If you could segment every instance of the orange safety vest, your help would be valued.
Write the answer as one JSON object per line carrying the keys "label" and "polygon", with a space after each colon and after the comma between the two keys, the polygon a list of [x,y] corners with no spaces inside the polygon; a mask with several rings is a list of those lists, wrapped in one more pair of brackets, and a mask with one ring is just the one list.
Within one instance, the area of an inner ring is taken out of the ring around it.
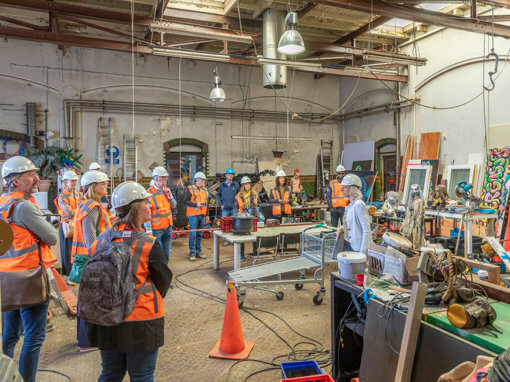
{"label": "orange safety vest", "polygon": [[[198,204],[207,203],[209,196],[208,191],[204,188],[200,188],[195,185],[192,185],[188,187],[191,194],[190,202]],[[207,215],[207,206],[201,207],[191,207],[187,206],[187,216]]]}
{"label": "orange safety vest", "polygon": [[111,215],[110,211],[105,208],[102,204],[90,199],[82,200],[76,212],[74,219],[75,223],[75,227],[72,244],[71,257],[72,262],[74,262],[74,256],[79,255],[91,255],[85,243],[82,224],[83,218],[95,208],[99,208],[100,213],[98,235],[102,233],[111,227],[110,217]]}
{"label": "orange safety vest", "polygon": [[38,207],[34,198],[30,195],[19,192],[14,192],[5,194],[0,197],[0,217],[10,225],[13,232],[13,243],[9,250],[4,254],[0,256],[0,272],[11,272],[28,270],[38,268],[42,262],[46,268],[56,262],[56,258],[49,247],[38,238],[34,233],[27,229],[12,222],[11,217],[14,208],[18,203],[25,202],[32,202]]}
{"label": "orange safety vest", "polygon": [[[127,244],[132,241],[131,245],[132,267],[136,280],[135,289],[140,293],[132,312],[124,321],[144,321],[153,320],[164,316],[164,308],[161,295],[151,280],[149,274],[149,255],[156,238],[150,234],[137,232],[127,228],[124,223],[114,229],[122,233],[122,239],[116,239],[115,241],[123,241]],[[98,243],[104,244],[105,235],[100,235],[91,247],[91,253],[95,254]],[[134,240],[132,238],[133,233],[135,233]]]}
{"label": "orange safety vest", "polygon": [[173,218],[171,208],[171,203],[162,190],[158,190],[156,187],[152,186],[147,191],[152,194],[148,199],[151,206],[151,225],[152,229],[165,229],[173,224]]}
{"label": "orange safety vest", "polygon": [[[289,187],[285,186],[283,198],[282,196],[279,187],[274,187],[271,191],[271,199],[282,201],[285,200],[289,200],[290,196],[290,191]],[[273,216],[280,216],[282,215],[281,204],[277,203],[272,205],[272,212]],[[291,214],[291,206],[288,202],[283,205],[284,209],[284,213],[287,215]]]}
{"label": "orange safety vest", "polygon": [[[243,212],[244,207],[245,203],[245,199],[241,196],[241,192],[240,192],[236,195],[235,199],[236,198],[238,204],[238,208],[239,212]],[[254,206],[254,200],[257,196],[258,195],[253,192],[251,192],[250,195],[250,208],[253,208]]]}
{"label": "orange safety vest", "polygon": [[344,196],[343,191],[343,187],[338,180],[334,180],[330,182],[331,194],[331,202],[333,207],[345,207],[347,206],[349,202],[348,198]]}
{"label": "orange safety vest", "polygon": [[78,192],[74,190],[70,191],[65,191],[65,190],[57,196],[57,197],[54,201],[54,203],[57,208],[58,213],[61,217],[62,221],[70,219],[71,217],[66,215],[65,213],[60,207],[58,203],[58,199],[61,197],[66,204],[68,204],[73,211],[76,211],[78,207],[79,203],[79,194]]}

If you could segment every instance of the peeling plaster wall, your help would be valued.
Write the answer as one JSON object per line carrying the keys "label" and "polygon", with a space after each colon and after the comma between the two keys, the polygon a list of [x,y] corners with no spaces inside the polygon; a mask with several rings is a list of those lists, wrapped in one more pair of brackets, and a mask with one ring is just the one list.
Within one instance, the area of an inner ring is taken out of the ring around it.
{"label": "peeling plaster wall", "polygon": [[[25,119],[24,106],[26,102],[35,102],[38,106],[37,130],[44,130],[44,109],[48,109],[48,126],[53,136],[49,144],[67,143],[59,138],[64,128],[63,99],[124,101],[131,102],[131,55],[127,53],[71,47],[61,50],[55,45],[10,39],[0,42],[0,128],[25,133]],[[310,124],[289,120],[289,137],[312,137],[312,142],[277,140],[232,140],[231,135],[287,137],[287,122],[226,120],[182,117],[182,137],[200,139],[209,145],[209,173],[222,172],[231,165],[238,171],[253,171],[254,165],[239,163],[249,156],[265,161],[273,160],[272,149],[285,150],[284,161],[289,163],[289,171],[299,167],[302,174],[315,174],[315,160],[320,148],[320,140],[334,140],[334,148],[338,149],[338,123]],[[262,88],[261,68],[210,63],[182,59],[181,70],[182,105],[211,106],[208,96],[212,86],[213,68],[217,66],[229,101],[217,107],[242,108],[284,112],[285,107],[271,90]],[[167,104],[178,104],[179,59],[151,56],[136,58],[135,72],[135,102]],[[289,101],[292,109],[302,112],[329,113],[338,107],[338,77],[328,76],[316,81],[312,74],[289,71],[289,86],[280,94],[294,97]],[[161,115],[146,116],[135,115],[135,132],[143,142],[139,148],[139,169],[146,175],[150,174],[148,167],[154,162],[163,163],[163,142],[179,137],[178,118]],[[94,160],[97,146],[97,127],[99,117],[111,117],[114,125],[114,142],[121,148],[123,134],[132,132],[131,114],[83,112],[76,115],[76,147],[82,154],[86,165]],[[252,99],[243,104],[243,94]]]}
{"label": "peeling plaster wall", "polygon": [[[483,99],[481,96],[465,106],[448,110],[436,110],[418,106],[416,114],[416,130],[418,134],[438,131],[443,133],[440,152],[441,167],[450,164],[463,164],[467,163],[469,153],[486,152],[484,140],[484,116]],[[411,67],[409,72],[410,80],[408,84],[402,86],[402,95],[412,98],[418,85],[437,71],[468,59],[483,56],[484,35],[445,29],[406,46],[401,50],[405,53],[428,58],[427,65],[419,68]],[[482,62],[455,69],[431,81],[416,93],[423,104],[442,107],[458,105],[471,99],[482,91],[482,79],[489,83],[488,72],[494,68],[494,63],[487,63],[484,68]],[[397,136],[392,113],[380,113],[369,117],[340,122],[340,143],[345,136],[345,143],[378,139]],[[489,129],[499,126],[510,125],[510,117],[508,101],[508,92],[510,88],[510,62],[505,66],[505,58],[501,57],[495,89],[485,99],[486,118]],[[368,90],[373,91],[358,99],[357,103],[350,106],[346,111],[359,110],[373,105],[391,102],[393,95],[389,92],[380,92],[384,87],[379,81],[365,80],[360,82],[356,95]],[[415,133],[414,108],[402,109],[401,120],[401,146],[403,150],[406,135]],[[340,104],[342,104],[354,86],[355,80],[342,78],[340,82]],[[510,41],[502,38],[495,38],[495,52],[502,56],[510,54]],[[500,146],[510,145],[510,127],[505,141],[500,141]],[[485,55],[490,47],[490,37],[485,36]]]}

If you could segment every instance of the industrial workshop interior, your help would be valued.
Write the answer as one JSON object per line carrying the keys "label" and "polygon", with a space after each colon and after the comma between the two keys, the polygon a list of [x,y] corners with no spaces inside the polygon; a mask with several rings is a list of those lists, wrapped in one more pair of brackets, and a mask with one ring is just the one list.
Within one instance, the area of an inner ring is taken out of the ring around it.
{"label": "industrial workshop interior", "polygon": [[2,350],[0,357],[0,382],[205,382],[510,382],[510,0],[0,0],[0,270]]}

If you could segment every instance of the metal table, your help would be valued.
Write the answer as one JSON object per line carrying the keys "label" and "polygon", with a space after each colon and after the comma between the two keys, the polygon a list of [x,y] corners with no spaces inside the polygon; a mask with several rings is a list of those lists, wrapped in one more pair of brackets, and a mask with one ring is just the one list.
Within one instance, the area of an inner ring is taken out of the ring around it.
{"label": "metal table", "polygon": [[425,216],[432,216],[436,218],[436,235],[440,230],[440,219],[443,218],[457,219],[464,222],[465,240],[465,256],[472,254],[472,224],[474,220],[483,219],[488,219],[487,230],[487,236],[494,236],[494,230],[495,222],[498,216],[497,213],[491,214],[476,212],[455,212],[436,210],[431,210],[425,209]]}
{"label": "metal table", "polygon": [[[240,252],[241,244],[255,242],[258,237],[279,235],[280,234],[292,234],[301,233],[306,228],[308,228],[314,224],[307,225],[303,224],[298,224],[294,225],[290,225],[258,228],[257,232],[253,232],[248,235],[236,235],[232,233],[225,233],[221,231],[213,231],[214,257],[214,269],[219,270],[219,253],[220,249],[219,240],[220,238],[234,245],[234,270],[240,269]],[[328,231],[324,228],[316,228],[310,231],[311,233],[316,232]]]}
{"label": "metal table", "polygon": [[322,204],[318,205],[313,205],[305,206],[307,205],[292,207],[291,210],[293,214],[296,213],[304,211],[317,211],[313,219],[313,221],[318,221],[320,220],[318,214],[319,216],[318,212],[321,210],[327,210],[328,206],[327,204]]}

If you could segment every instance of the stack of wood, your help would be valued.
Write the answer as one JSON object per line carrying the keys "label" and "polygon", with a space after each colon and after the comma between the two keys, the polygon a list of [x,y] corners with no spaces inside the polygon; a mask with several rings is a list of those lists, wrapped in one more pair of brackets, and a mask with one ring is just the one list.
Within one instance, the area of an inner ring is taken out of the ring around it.
{"label": "stack of wood", "polygon": [[406,137],[405,144],[403,154],[401,162],[399,177],[400,181],[399,182],[399,191],[404,193],[405,179],[407,171],[407,167],[409,160],[414,159],[416,152],[416,135],[409,135]]}

